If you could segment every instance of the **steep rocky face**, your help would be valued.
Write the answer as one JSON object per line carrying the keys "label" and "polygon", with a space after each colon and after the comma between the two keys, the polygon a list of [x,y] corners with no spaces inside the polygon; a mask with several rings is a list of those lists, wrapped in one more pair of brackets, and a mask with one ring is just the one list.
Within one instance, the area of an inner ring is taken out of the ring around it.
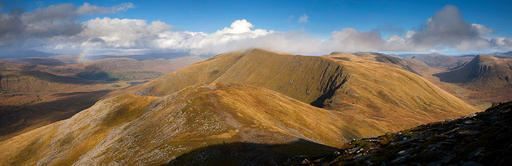
{"label": "steep rocky face", "polygon": [[415,165],[419,164],[436,165],[512,165],[512,159],[508,156],[512,156],[512,102],[508,102],[491,107],[484,112],[475,114],[458,119],[424,125],[412,129],[373,138],[355,139],[338,152],[327,156],[296,159],[295,164],[324,165],[324,164],[335,165]]}

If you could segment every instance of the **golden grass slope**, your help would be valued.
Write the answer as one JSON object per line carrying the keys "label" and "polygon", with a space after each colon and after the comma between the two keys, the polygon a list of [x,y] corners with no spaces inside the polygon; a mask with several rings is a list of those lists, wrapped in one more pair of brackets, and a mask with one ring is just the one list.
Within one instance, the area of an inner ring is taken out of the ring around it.
{"label": "golden grass slope", "polygon": [[319,57],[291,55],[271,52],[257,49],[219,55],[205,61],[194,64],[150,82],[117,92],[67,120],[55,123],[15,137],[0,143],[0,161],[5,161],[4,165],[67,165],[73,163],[77,165],[92,164],[106,165],[111,164],[156,165],[163,164],[174,158],[198,148],[229,142],[242,142],[272,144],[286,143],[302,139],[334,147],[340,146],[349,139],[373,136],[408,128],[424,123],[458,117],[477,111],[459,99],[438,88],[415,74],[402,69],[398,66],[350,54],[336,54]]}
{"label": "golden grass slope", "polygon": [[343,111],[350,122],[354,119],[368,119],[363,123],[354,123],[354,129],[358,129],[360,133],[350,137],[373,136],[386,132],[401,130],[421,124],[451,118],[456,118],[477,111],[476,109],[413,73],[403,70],[403,65],[379,61],[377,57],[382,56],[358,56],[347,54],[336,54],[320,57],[292,55],[272,52],[259,49],[253,49],[248,51],[223,54],[202,62],[192,65],[145,85],[138,86],[137,94],[146,95],[161,95],[168,94],[189,86],[214,82],[225,83],[240,83],[253,85],[270,89],[301,101],[329,109]]}
{"label": "golden grass slope", "polygon": [[105,83],[97,83],[92,81],[74,77],[61,76],[39,71],[21,71],[10,70],[6,71],[0,71],[0,93],[14,93],[29,92],[33,93],[40,92],[56,92],[79,91],[91,91],[101,89],[112,89],[112,85]]}
{"label": "golden grass slope", "polygon": [[183,69],[160,78],[152,82],[138,90],[140,94],[147,95],[162,95],[171,93],[189,86],[215,82],[224,83],[240,83],[253,85],[273,90],[307,103],[313,102],[335,86],[340,85],[346,78],[342,71],[343,67],[333,61],[320,57],[291,55],[271,52],[259,49],[254,49],[243,52],[237,52],[219,55],[205,61],[191,65]]}
{"label": "golden grass slope", "polygon": [[122,164],[144,165],[163,164],[173,158],[197,148],[215,144],[234,142],[273,143],[277,144],[290,142],[299,139],[303,139],[332,146],[338,146],[347,140],[343,139],[340,129],[344,123],[338,119],[340,112],[317,108],[273,91],[253,86],[234,84],[212,84],[207,86],[201,86],[188,88],[170,95],[159,97],[124,95],[100,101],[90,108],[74,116],[70,119],[52,124],[15,137],[11,139],[0,143],[0,159],[3,165],[69,165]]}
{"label": "golden grass slope", "polygon": [[[358,129],[360,133],[354,137],[379,135],[385,132],[394,131],[412,127],[421,124],[451,118],[455,118],[478,111],[458,98],[444,91],[416,74],[404,70],[398,66],[376,61],[375,60],[349,54],[334,54],[327,57],[339,63],[350,76],[348,80],[337,92],[329,102],[327,109],[340,110],[346,115],[341,118],[347,121],[354,119],[365,119],[365,123],[354,123],[353,128]],[[365,131],[365,129],[371,129],[374,131]]]}
{"label": "golden grass slope", "polygon": [[489,104],[497,102],[504,102],[512,100],[512,59],[508,58],[499,58],[487,55],[477,55],[469,62],[452,70],[434,74],[441,82],[448,84],[453,84],[454,87],[459,87],[458,92],[463,97],[469,100],[475,100],[479,103],[483,102]]}

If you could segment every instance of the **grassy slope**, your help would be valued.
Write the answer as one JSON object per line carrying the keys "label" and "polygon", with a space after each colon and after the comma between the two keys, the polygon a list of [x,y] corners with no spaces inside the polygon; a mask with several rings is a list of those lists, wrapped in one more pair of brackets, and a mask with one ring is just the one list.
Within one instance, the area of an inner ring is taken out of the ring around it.
{"label": "grassy slope", "polygon": [[360,137],[373,136],[381,134],[385,132],[401,130],[425,123],[442,120],[448,118],[455,118],[477,111],[463,101],[453,96],[415,74],[404,70],[396,66],[374,61],[374,60],[348,54],[335,54],[328,57],[336,61],[341,64],[350,76],[349,80],[343,86],[332,99],[328,109],[339,110],[343,112],[345,116],[340,117],[347,121],[353,121],[350,119],[365,119],[365,123],[355,122],[349,125],[356,129],[358,134],[353,137]]}
{"label": "grassy slope", "polygon": [[270,90],[251,86],[232,84],[227,85],[219,84],[212,85],[188,88],[168,96],[158,97],[145,97],[129,95],[125,95],[100,101],[87,110],[80,113],[70,119],[31,131],[0,143],[0,159],[8,165],[17,165],[24,164],[33,165],[37,163],[53,165],[74,163],[76,161],[83,164],[93,161],[105,164],[114,161],[122,163],[141,164],[162,164],[173,158],[192,150],[210,145],[232,142],[272,143],[277,144],[290,142],[299,138],[338,147],[344,140],[340,140],[342,131],[338,131],[343,122],[336,118],[339,113],[332,111],[316,108]]}
{"label": "grassy slope", "polygon": [[389,164],[394,165],[483,165],[511,165],[512,159],[508,156],[512,155],[511,145],[512,131],[512,102],[507,102],[489,108],[484,112],[480,112],[476,114],[458,119],[442,122],[423,125],[396,133],[392,133],[373,138],[367,138],[355,140],[348,144],[341,150],[339,155],[329,156],[324,156],[316,158],[309,158],[309,161],[315,161],[309,165],[385,165]]}
{"label": "grassy slope", "polygon": [[[165,163],[170,159],[191,150],[209,145],[227,142],[286,143],[299,138],[331,146],[338,146],[352,138],[373,136],[410,127],[424,123],[458,117],[476,111],[475,109],[414,74],[392,65],[351,55],[334,55],[323,57],[309,57],[280,54],[257,49],[246,52],[237,52],[220,55],[205,61],[192,65],[148,83],[115,93],[86,110],[67,120],[50,125],[13,138],[0,143],[0,160],[13,164],[20,162],[27,164],[43,163],[58,164],[72,163],[76,161],[87,163],[91,161],[108,163],[115,160],[122,163],[157,164]],[[326,110],[308,105],[329,91],[333,85],[343,84],[334,94],[334,98],[323,101]],[[344,61],[334,57],[345,57]],[[343,82],[346,77],[349,81]],[[242,83],[247,85],[231,84]]]}
{"label": "grassy slope", "polygon": [[[512,100],[512,79],[512,69],[511,71],[512,62],[510,59],[500,58],[484,55],[480,55],[474,57],[464,64],[452,69],[445,69],[438,67],[421,67],[421,64],[413,64],[410,66],[419,66],[416,67],[423,77],[440,87],[454,95],[477,107],[482,110],[490,106],[494,102],[500,102]],[[407,58],[404,60],[415,60]]]}
{"label": "grassy slope", "polygon": [[474,57],[470,56],[451,56],[436,54],[424,54],[422,55],[412,55],[405,58],[406,59],[412,59],[421,61],[430,66],[436,68],[444,69],[448,69],[456,67],[464,64],[470,61]]}
{"label": "grassy slope", "polygon": [[44,72],[36,71],[0,71],[0,89],[5,93],[15,93],[34,92],[32,93],[41,92],[56,92],[79,91],[90,91],[100,89],[107,89],[112,85],[106,84],[99,84],[92,81],[73,77],[60,76]]}
{"label": "grassy slope", "polygon": [[[153,79],[159,76],[163,73],[167,73],[197,61],[199,61],[199,57],[183,57],[172,59],[136,60],[128,58],[113,58],[100,60],[83,64],[72,64],[54,63],[55,59],[34,58],[29,61],[24,60],[0,61],[0,120],[0,141],[27,131],[52,123],[59,120],[66,119],[78,112],[89,107],[97,101],[110,90],[119,89],[129,86],[133,81],[137,81],[141,82]],[[86,78],[81,78],[76,76],[85,73]],[[93,76],[102,76],[98,79]],[[110,79],[114,81],[104,81]]]}

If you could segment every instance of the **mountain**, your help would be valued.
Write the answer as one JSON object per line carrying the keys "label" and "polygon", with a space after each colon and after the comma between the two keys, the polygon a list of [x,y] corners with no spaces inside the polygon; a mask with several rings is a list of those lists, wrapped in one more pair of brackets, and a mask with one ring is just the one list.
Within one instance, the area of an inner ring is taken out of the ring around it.
{"label": "mountain", "polygon": [[11,63],[27,63],[43,65],[50,66],[60,66],[65,65],[67,64],[57,59],[46,57],[26,57],[24,58],[16,58],[4,59],[2,60]]}
{"label": "mountain", "polygon": [[61,76],[39,71],[23,71],[9,70],[0,71],[0,89],[4,92],[53,92],[64,91],[78,88],[82,88],[87,91],[91,86],[95,86],[96,82],[90,80],[79,78],[73,77]]}
{"label": "mountain", "polygon": [[510,79],[509,69],[510,58],[507,58],[508,53],[493,53],[492,56],[484,55],[473,55],[451,56],[436,54],[410,55],[401,55],[411,68],[423,77],[441,88],[482,110],[490,106],[492,103],[512,100],[511,91],[511,87],[507,80]]}
{"label": "mountain", "polygon": [[450,71],[440,73],[433,75],[438,77],[442,81],[451,83],[455,83],[464,88],[469,90],[468,96],[475,96],[489,102],[496,102],[512,100],[512,59],[502,58],[498,58],[486,55],[478,55],[466,64]]}
{"label": "mountain", "polygon": [[389,134],[373,138],[367,138],[354,140],[338,151],[338,153],[325,156],[305,157],[296,160],[294,164],[323,165],[327,164],[332,165],[416,165],[420,164],[433,165],[512,165],[512,159],[507,156],[512,155],[511,146],[512,148],[512,122],[512,102],[508,102],[491,107],[485,111],[458,119],[423,125],[407,130]]}
{"label": "mountain", "polygon": [[[203,160],[227,152],[239,160],[214,160],[212,164],[234,164],[250,160],[257,165],[287,162],[287,157],[308,153],[323,154],[330,153],[350,140],[356,138],[376,136],[389,132],[402,130],[422,124],[466,115],[478,111],[459,99],[442,90],[415,74],[391,64],[349,54],[335,54],[324,56],[301,56],[255,49],[218,55],[204,61],[196,63],[146,83],[113,92],[89,108],[66,120],[53,123],[0,142],[0,160],[6,165],[45,165],[120,164],[147,165],[176,164],[190,152],[194,154],[189,158],[196,162],[209,163]],[[214,151],[200,151],[204,148]]]}
{"label": "mountain", "polygon": [[418,74],[420,74],[419,72],[414,69],[414,67],[422,65],[420,64],[413,64],[416,63],[415,60],[411,59],[403,59],[399,57],[394,56],[380,53],[370,52],[359,52],[354,54],[362,57],[369,57],[374,58],[375,61],[392,64],[397,65],[402,68],[411,72]]}
{"label": "mountain", "polygon": [[138,60],[130,58],[109,58],[87,63],[85,64],[85,68],[86,72],[102,71],[103,72],[117,72],[140,71],[151,71],[163,73],[169,73],[183,67],[201,60],[202,59],[198,57],[189,56],[185,57],[180,57],[173,59],[162,59]]}
{"label": "mountain", "polygon": [[446,69],[450,69],[464,64],[469,61],[474,57],[470,55],[466,56],[451,56],[434,53],[432,54],[426,54],[412,55],[402,56],[406,59],[413,59],[424,62],[426,64],[432,67],[437,68]]}
{"label": "mountain", "polygon": [[508,51],[510,52],[496,53],[490,54],[493,56],[500,58],[508,58],[512,57],[512,51]]}
{"label": "mountain", "polygon": [[56,59],[44,57],[27,57],[29,58],[7,59],[0,61],[0,141],[22,133],[57,121],[66,119],[83,110],[91,106],[112,90],[125,88],[130,86],[148,81],[192,63],[200,60],[196,57],[182,57],[175,59],[136,60],[127,58],[118,58],[104,59],[83,64],[71,64],[65,63]]}
{"label": "mountain", "polygon": [[[322,57],[306,56],[299,56],[275,53],[259,49],[255,49],[247,52],[238,52],[220,55],[199,63],[187,67],[180,71],[164,76],[149,83],[135,92],[140,95],[160,96],[194,85],[207,84],[212,82],[249,84],[273,90],[312,105],[332,110],[343,110],[346,115],[341,118],[352,119],[359,119],[370,118],[368,126],[361,127],[353,137],[365,135],[375,135],[386,131],[403,129],[419,124],[433,121],[447,117],[455,117],[469,112],[453,112],[457,110],[475,110],[457,98],[449,94],[414,74],[395,66],[349,54],[334,54]],[[366,123],[358,123],[354,122],[353,126],[364,125]],[[362,113],[371,115],[368,117],[361,118]],[[399,122],[390,119],[404,119]],[[404,117],[415,117],[415,119],[409,119]]]}
{"label": "mountain", "polygon": [[509,84],[512,80],[512,60],[508,59],[502,59],[487,55],[478,55],[469,62],[463,65],[448,72],[440,73],[436,75],[443,81],[455,83],[472,83],[495,87],[496,86],[501,86]]}
{"label": "mountain", "polygon": [[[271,143],[284,143],[293,141],[299,138],[327,143],[334,145],[341,143],[339,127],[343,123],[334,116],[336,112],[319,109],[269,90],[258,88],[253,86],[212,84],[213,85],[188,88],[165,97],[139,96],[129,95],[116,97],[100,101],[90,108],[79,113],[70,119],[37,129],[19,136],[0,144],[4,148],[18,149],[10,152],[4,151],[0,152],[3,161],[14,165],[51,164],[90,164],[92,160],[105,164],[115,162],[136,164],[163,163],[190,150],[209,145],[236,142]],[[54,145],[50,142],[60,142]],[[42,153],[29,154],[38,151]],[[21,139],[24,143],[19,144]]]}
{"label": "mountain", "polygon": [[78,112],[89,107],[110,91],[114,89],[121,88],[121,85],[116,83],[105,83],[94,81],[73,77],[56,75],[40,71],[34,71],[4,70],[0,72],[0,140],[2,140],[32,129],[46,125],[56,121],[66,119]]}

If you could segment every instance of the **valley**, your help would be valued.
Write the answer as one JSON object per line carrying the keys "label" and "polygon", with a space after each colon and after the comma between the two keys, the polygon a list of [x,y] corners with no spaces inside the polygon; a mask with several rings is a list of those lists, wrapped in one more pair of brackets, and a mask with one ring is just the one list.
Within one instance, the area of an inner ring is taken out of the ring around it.
{"label": "valley", "polygon": [[508,80],[512,72],[510,58],[502,56],[499,56],[503,54],[497,54],[494,56],[487,55],[465,56],[450,56],[438,55],[419,55],[406,57],[404,60],[408,61],[411,65],[418,69],[421,76],[445,90],[480,109],[486,109],[493,103],[504,102],[512,100],[512,83]]}
{"label": "valley", "polygon": [[140,61],[126,58],[120,59],[105,59],[84,64],[65,63],[53,58],[26,58],[18,60],[9,59],[0,61],[0,115],[1,120],[0,127],[0,141],[57,121],[66,119],[83,110],[91,106],[110,92],[116,90],[121,89],[148,81],[158,77],[164,73],[167,73],[199,60],[196,58],[191,58],[183,57],[183,58],[164,60],[165,59],[151,60],[144,60]]}

